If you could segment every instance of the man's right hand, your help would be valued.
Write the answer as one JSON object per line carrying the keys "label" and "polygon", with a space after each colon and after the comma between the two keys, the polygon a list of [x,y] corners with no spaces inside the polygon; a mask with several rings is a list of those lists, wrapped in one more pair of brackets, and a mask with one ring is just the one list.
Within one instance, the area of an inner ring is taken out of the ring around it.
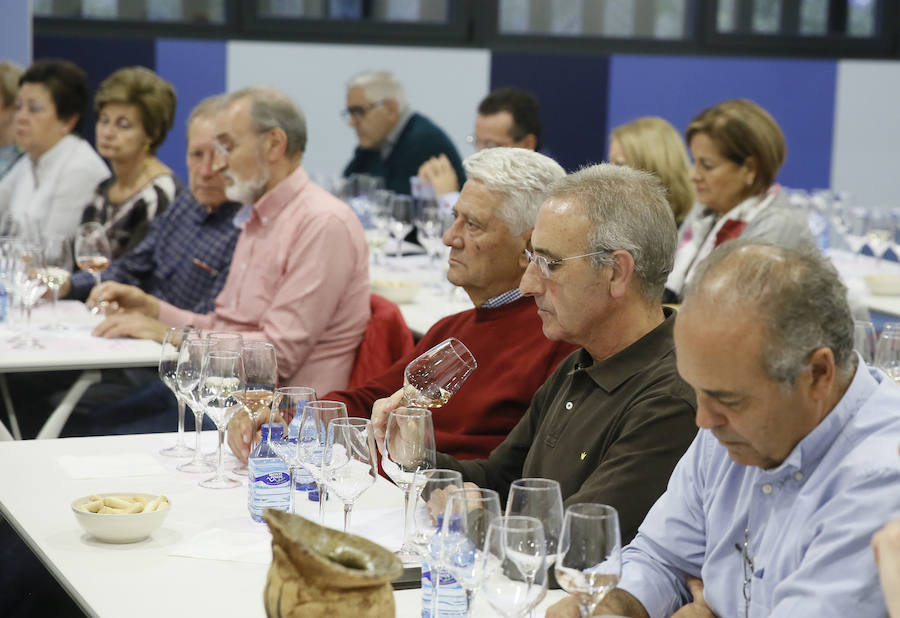
{"label": "man's right hand", "polygon": [[245,465],[248,460],[250,451],[254,442],[253,438],[257,433],[263,423],[267,422],[268,418],[268,414],[263,414],[254,422],[249,415],[242,411],[233,416],[228,425],[227,437],[228,445],[235,457]]}
{"label": "man's right hand", "polygon": [[92,306],[102,301],[109,303],[116,303],[121,310],[134,311],[155,319],[159,319],[160,305],[158,299],[144,292],[136,286],[127,285],[112,281],[106,281],[92,288],[87,302],[88,306]]}
{"label": "man's right hand", "polygon": [[400,389],[389,397],[376,400],[372,409],[371,419],[377,445],[379,452],[383,455],[385,451],[384,446],[388,418],[391,411],[401,406],[403,399],[403,389]]}

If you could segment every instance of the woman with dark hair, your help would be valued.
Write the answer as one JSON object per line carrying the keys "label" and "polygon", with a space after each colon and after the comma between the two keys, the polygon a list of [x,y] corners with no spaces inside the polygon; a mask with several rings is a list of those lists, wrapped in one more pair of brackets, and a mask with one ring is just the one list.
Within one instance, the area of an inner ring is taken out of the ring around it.
{"label": "woman with dark hair", "polygon": [[176,96],[172,85],[144,66],[119,69],[102,82],[95,96],[94,108],[97,114],[96,143],[99,154],[109,162],[114,175],[98,185],[93,199],[84,210],[81,222],[96,221],[104,225],[114,259],[137,245],[145,236],[154,217],[162,213],[182,187],[169,168],[154,155],[174,122]]}
{"label": "woman with dark hair", "polygon": [[691,211],[680,228],[679,241],[672,271],[666,283],[665,302],[677,302],[694,269],[715,247],[734,238],[748,238],[788,247],[816,245],[805,215],[792,207],[774,181],[786,155],[786,143],[780,127],[767,111],[752,101],[744,99],[725,100],[704,110],[692,120],[686,131],[686,139],[693,161],[690,180],[694,183],[698,203]]}
{"label": "woman with dark hair", "polygon": [[16,143],[25,153],[0,182],[0,214],[9,215],[12,221],[21,228],[39,231],[43,237],[73,237],[77,228],[84,205],[89,201],[98,183],[109,175],[109,170],[89,144],[78,136],[89,93],[85,74],[78,66],[66,60],[47,59],[35,61],[19,79],[19,90],[16,96],[14,122]]}

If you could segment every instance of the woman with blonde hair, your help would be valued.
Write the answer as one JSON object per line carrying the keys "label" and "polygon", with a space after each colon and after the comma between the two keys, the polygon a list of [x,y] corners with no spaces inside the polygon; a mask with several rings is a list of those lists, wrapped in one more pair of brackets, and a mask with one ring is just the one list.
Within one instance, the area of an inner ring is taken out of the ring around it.
{"label": "woman with blonde hair", "polygon": [[667,197],[677,225],[681,225],[694,203],[694,192],[689,179],[690,174],[689,163],[684,142],[675,128],[662,117],[642,117],[613,129],[610,137],[609,162],[619,165],[623,165],[655,174],[667,189]]}
{"label": "woman with blonde hair", "polygon": [[724,101],[704,110],[693,119],[686,130],[686,138],[693,161],[691,180],[695,186],[698,204],[691,211],[681,227],[673,268],[667,281],[665,301],[674,302],[679,298],[695,267],[719,245],[738,237],[788,247],[815,245],[805,214],[793,208],[775,181],[786,154],[786,143],[780,127],[767,111],[752,101],[745,99],[734,99]]}
{"label": "woman with blonde hair", "polygon": [[137,245],[147,233],[150,222],[172,202],[181,185],[171,170],[154,155],[174,122],[176,98],[172,85],[144,66],[119,69],[102,82],[96,93],[94,107],[97,114],[96,131],[96,144],[99,154],[109,162],[114,176],[98,184],[94,197],[82,213],[82,222],[97,221],[104,225],[114,259]]}

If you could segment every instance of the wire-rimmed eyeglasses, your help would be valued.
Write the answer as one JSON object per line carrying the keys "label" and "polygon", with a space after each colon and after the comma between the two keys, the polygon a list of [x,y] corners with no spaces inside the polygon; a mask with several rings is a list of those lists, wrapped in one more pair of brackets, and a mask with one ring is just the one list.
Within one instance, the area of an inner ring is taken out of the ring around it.
{"label": "wire-rimmed eyeglasses", "polygon": [[525,249],[524,252],[529,263],[534,263],[538,268],[542,276],[549,279],[551,276],[551,267],[566,261],[597,255],[611,253],[607,250],[601,250],[574,256],[549,260],[544,256],[530,252],[529,250]]}
{"label": "wire-rimmed eyeglasses", "polygon": [[743,570],[743,586],[742,590],[745,603],[745,618],[749,618],[749,610],[751,599],[751,589],[754,566],[753,560],[749,553],[749,527],[745,531],[743,546],[736,542],[735,547],[741,555],[741,559]]}
{"label": "wire-rimmed eyeglasses", "polygon": [[368,112],[384,103],[384,100],[380,100],[361,106],[350,106],[340,111],[340,115],[346,120],[352,117],[357,120],[361,120]]}

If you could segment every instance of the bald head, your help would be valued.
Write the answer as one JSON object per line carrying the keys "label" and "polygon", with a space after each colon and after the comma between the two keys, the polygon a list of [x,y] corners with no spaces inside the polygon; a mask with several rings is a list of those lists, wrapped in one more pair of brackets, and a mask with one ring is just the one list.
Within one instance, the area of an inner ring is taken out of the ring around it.
{"label": "bald head", "polygon": [[854,369],[853,340],[853,319],[847,299],[847,291],[832,264],[813,247],[793,249],[749,241],[735,240],[722,245],[700,264],[685,291],[681,312],[688,320],[696,314],[737,323],[746,320],[763,324],[766,341],[763,348],[763,361],[771,379],[792,386],[812,351],[824,347],[831,349],[838,369],[848,376]]}

